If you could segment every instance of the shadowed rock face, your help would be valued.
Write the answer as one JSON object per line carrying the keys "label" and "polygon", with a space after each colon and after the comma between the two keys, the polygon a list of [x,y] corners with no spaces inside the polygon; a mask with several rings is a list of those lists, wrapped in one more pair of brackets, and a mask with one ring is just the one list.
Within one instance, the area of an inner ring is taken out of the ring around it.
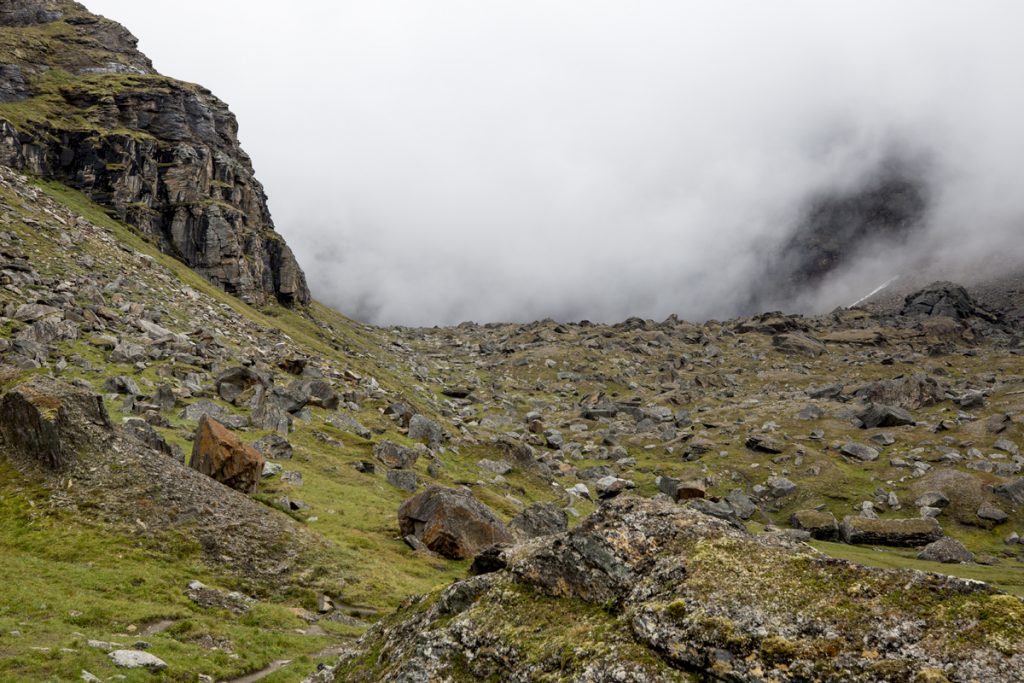
{"label": "shadowed rock face", "polygon": [[136,50],[136,39],[120,25],[90,14],[78,3],[19,0],[8,10],[0,10],[0,24],[7,40],[50,48],[21,51],[18,62],[0,67],[0,100],[27,100],[8,117],[0,104],[0,163],[62,182],[80,190],[158,242],[162,250],[184,261],[207,279],[247,301],[258,304],[274,298],[286,305],[301,305],[311,301],[305,277],[288,246],[274,228],[262,186],[255,178],[250,160],[238,143],[236,120],[225,104],[203,88],[157,75],[148,59]]}

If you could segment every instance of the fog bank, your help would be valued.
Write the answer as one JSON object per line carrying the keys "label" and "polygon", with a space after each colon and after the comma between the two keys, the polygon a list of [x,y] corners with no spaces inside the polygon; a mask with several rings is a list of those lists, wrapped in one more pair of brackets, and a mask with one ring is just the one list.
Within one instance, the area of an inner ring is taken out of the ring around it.
{"label": "fog bank", "polygon": [[896,274],[926,265],[938,272],[984,268],[994,254],[1011,265],[1024,259],[1024,193],[1018,191],[1024,146],[1023,3],[1013,2],[759,0],[747,2],[605,1],[295,1],[286,5],[236,0],[90,0],[87,6],[128,26],[162,73],[206,85],[230,104],[240,120],[241,138],[270,197],[274,219],[306,270],[314,296],[355,317],[377,323],[431,324],[545,318],[615,321],[634,315],[661,319],[672,313],[691,319],[732,316],[777,280],[780,257],[818,196],[857,192],[894,153],[919,159],[927,203],[921,227],[906,239],[865,247],[812,287],[782,293],[779,305],[812,312],[850,303]]}

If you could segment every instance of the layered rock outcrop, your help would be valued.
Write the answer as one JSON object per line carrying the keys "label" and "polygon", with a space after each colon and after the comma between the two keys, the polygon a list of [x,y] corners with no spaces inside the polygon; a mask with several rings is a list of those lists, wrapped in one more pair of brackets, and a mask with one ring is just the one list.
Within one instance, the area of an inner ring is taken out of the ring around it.
{"label": "layered rock outcrop", "polygon": [[0,9],[0,43],[10,43],[16,61],[0,66],[0,163],[75,187],[159,244],[163,251],[184,261],[211,282],[253,304],[276,300],[288,306],[307,304],[311,297],[303,273],[287,244],[274,228],[262,186],[255,178],[251,162],[239,143],[237,121],[226,105],[204,88],[157,75],[148,59],[136,49],[136,39],[119,24],[91,15],[77,2],[17,0]]}
{"label": "layered rock outcrop", "polygon": [[1018,680],[1024,654],[1018,618],[1024,617],[1024,603],[983,584],[914,571],[870,569],[823,556],[782,538],[752,537],[715,518],[671,503],[622,496],[607,504],[572,530],[505,550],[497,571],[457,582],[432,595],[407,601],[402,610],[378,623],[332,668],[322,669],[308,681],[391,681],[408,683],[438,680],[707,681],[925,681]]}

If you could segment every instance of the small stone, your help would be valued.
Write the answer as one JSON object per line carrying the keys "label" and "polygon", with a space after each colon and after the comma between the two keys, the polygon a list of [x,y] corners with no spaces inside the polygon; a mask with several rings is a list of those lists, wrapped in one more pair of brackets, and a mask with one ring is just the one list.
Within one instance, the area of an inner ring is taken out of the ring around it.
{"label": "small stone", "polygon": [[625,490],[635,488],[635,483],[629,480],[624,479],[612,476],[605,476],[595,482],[595,489],[599,498],[604,500],[615,497]]}
{"label": "small stone", "polygon": [[863,462],[867,462],[877,460],[879,456],[879,451],[867,445],[855,442],[849,442],[840,447],[840,453],[847,456]]}
{"label": "small stone", "polygon": [[161,671],[167,669],[167,665],[164,661],[149,653],[135,650],[115,650],[108,655],[116,666],[130,669],[145,668],[151,671]]}
{"label": "small stone", "polygon": [[977,516],[981,519],[999,524],[1006,522],[1008,518],[1007,513],[1001,509],[987,502],[982,503],[977,512]]}

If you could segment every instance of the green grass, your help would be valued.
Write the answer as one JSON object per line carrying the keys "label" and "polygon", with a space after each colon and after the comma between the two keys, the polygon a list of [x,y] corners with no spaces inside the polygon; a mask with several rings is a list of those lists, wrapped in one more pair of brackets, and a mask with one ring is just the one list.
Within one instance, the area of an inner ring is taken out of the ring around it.
{"label": "green grass", "polygon": [[[199,549],[186,538],[164,538],[158,542],[128,535],[126,530],[86,522],[78,514],[45,508],[47,492],[32,485],[5,463],[0,463],[0,536],[3,540],[0,570],[7,579],[0,586],[0,680],[77,680],[83,668],[105,679],[119,673],[101,650],[87,647],[87,639],[121,643],[127,648],[140,639],[152,644],[151,652],[170,664],[165,680],[193,681],[196,673],[206,673],[221,681],[263,667],[275,659],[302,656],[312,663],[310,656],[345,634],[343,627],[333,636],[304,636],[295,631],[307,626],[284,605],[260,604],[241,618],[223,610],[204,610],[192,604],[184,594],[185,585],[194,578],[216,587],[220,579],[199,561]],[[164,633],[143,637],[139,633],[147,625],[168,618],[176,623]],[[127,672],[128,681],[152,680],[148,673]],[[208,649],[203,641],[225,644],[231,651]],[[290,680],[297,680],[304,669],[297,668]]]}
{"label": "green grass", "polygon": [[831,542],[811,541],[812,546],[829,556],[854,562],[867,566],[894,569],[910,569],[953,576],[966,579],[986,582],[1008,593],[1024,597],[1024,565],[1008,561],[992,566],[973,564],[945,564],[915,559],[918,551],[904,549],[867,546],[857,546]]}

